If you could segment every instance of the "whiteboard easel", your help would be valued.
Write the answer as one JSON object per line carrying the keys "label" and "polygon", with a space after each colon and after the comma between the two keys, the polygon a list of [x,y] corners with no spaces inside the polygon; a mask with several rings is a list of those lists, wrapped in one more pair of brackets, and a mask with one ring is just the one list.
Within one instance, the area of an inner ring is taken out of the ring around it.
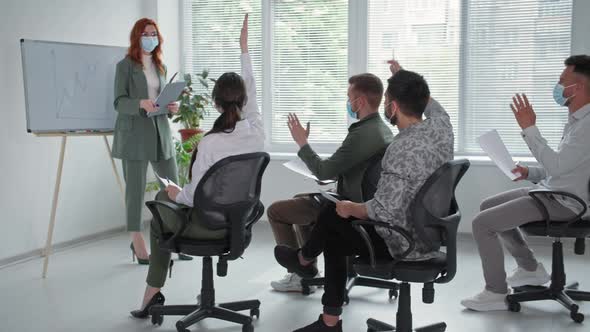
{"label": "whiteboard easel", "polygon": [[80,133],[37,133],[34,135],[41,137],[61,137],[61,145],[57,170],[57,174],[53,197],[47,236],[45,247],[42,253],[44,257],[44,263],[43,267],[42,278],[46,278],[48,269],[49,259],[52,249],[52,240],[54,229],[59,196],[63,166],[65,155],[65,150],[68,136],[82,136],[86,137],[91,136],[102,136],[105,144],[105,147],[109,156],[114,174],[122,195],[124,202],[124,188],[114,160],[112,157],[111,150],[107,137],[113,134],[113,132],[82,132]]}

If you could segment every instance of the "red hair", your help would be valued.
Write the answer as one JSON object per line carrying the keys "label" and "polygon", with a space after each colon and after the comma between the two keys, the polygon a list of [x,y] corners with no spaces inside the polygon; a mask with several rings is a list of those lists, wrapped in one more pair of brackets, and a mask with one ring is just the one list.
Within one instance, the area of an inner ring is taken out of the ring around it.
{"label": "red hair", "polygon": [[150,25],[154,26],[157,33],[158,40],[159,42],[155,49],[151,52],[154,63],[159,70],[160,74],[164,74],[164,67],[162,61],[162,52],[161,47],[163,43],[163,39],[159,31],[158,26],[154,20],[147,18],[142,18],[135,23],[131,31],[130,36],[130,45],[127,54],[131,60],[143,66],[142,59],[142,55],[141,38],[146,26]]}

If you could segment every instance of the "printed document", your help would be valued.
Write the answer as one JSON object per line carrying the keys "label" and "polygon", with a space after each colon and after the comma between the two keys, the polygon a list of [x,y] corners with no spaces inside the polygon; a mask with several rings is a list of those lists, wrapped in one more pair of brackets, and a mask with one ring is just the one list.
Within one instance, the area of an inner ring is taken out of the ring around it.
{"label": "printed document", "polygon": [[517,167],[509,153],[498,132],[494,129],[485,133],[478,138],[478,142],[482,149],[499,168],[512,180],[520,177],[520,173],[512,173],[512,170]]}

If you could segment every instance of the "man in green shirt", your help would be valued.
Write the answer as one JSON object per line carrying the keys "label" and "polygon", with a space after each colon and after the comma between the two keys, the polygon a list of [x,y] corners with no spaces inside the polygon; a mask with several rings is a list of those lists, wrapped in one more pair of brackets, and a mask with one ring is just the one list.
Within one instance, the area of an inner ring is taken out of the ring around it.
{"label": "man in green shirt", "polygon": [[[293,138],[300,148],[298,155],[312,172],[320,181],[327,180],[338,180],[338,193],[352,201],[360,203],[365,201],[362,194],[361,185],[364,173],[372,157],[386,149],[393,139],[393,135],[390,129],[380,117],[378,113],[384,91],[382,81],[373,74],[366,73],[350,77],[349,82],[347,110],[350,116],[359,120],[349,127],[347,135],[341,145],[332,156],[323,160],[312,148],[308,142],[310,127],[309,122],[306,129],[302,126],[295,114],[290,114],[288,124]],[[307,194],[299,194],[295,198],[274,202],[267,210],[268,218],[273,230],[277,245],[284,245],[299,249],[307,240],[310,232],[320,212],[321,207]],[[290,292],[301,292],[301,278],[293,273],[289,273],[281,280],[271,282],[271,286],[275,291]]]}

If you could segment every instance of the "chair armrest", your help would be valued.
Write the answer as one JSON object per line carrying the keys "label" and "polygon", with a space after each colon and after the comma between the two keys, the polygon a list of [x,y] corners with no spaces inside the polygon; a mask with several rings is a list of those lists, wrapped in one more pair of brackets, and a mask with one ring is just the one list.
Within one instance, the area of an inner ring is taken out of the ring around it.
{"label": "chair armrest", "polygon": [[580,219],[586,212],[588,208],[585,202],[579,197],[573,194],[561,191],[554,191],[539,189],[529,191],[529,196],[534,199],[540,212],[545,220],[546,226],[548,230],[551,222],[548,210],[543,201],[541,197],[559,196],[566,197],[570,198],[576,201],[581,207],[582,211],[572,218],[568,220],[561,222],[563,224],[561,228],[564,230],[568,227],[573,223]]}
{"label": "chair armrest", "polygon": [[[327,200],[321,193],[310,193],[309,196],[319,204],[322,205],[331,201]],[[342,201],[342,200],[346,200],[347,198],[335,192],[328,191],[325,193],[327,193],[336,199]]]}
{"label": "chair armrest", "polygon": [[369,253],[369,258],[371,267],[375,268],[376,264],[375,252],[373,244],[367,232],[360,226],[367,225],[365,226],[382,227],[387,228],[396,232],[403,236],[409,245],[408,249],[398,256],[393,258],[396,260],[402,260],[408,256],[415,248],[415,242],[410,234],[404,229],[398,226],[389,224],[389,223],[380,221],[372,220],[353,220],[351,222],[354,228],[359,232],[365,243],[368,249]]}
{"label": "chair armrest", "polygon": [[323,186],[332,184],[337,182],[338,181],[334,179],[330,179],[328,180],[316,180],[316,183],[319,185]]}
{"label": "chair armrest", "polygon": [[164,228],[162,218],[157,208],[160,207],[166,208],[170,210],[176,214],[181,222],[181,224],[177,231],[165,242],[169,242],[173,241],[185,231],[189,223],[189,220],[187,212],[190,208],[179,204],[166,201],[161,201],[155,200],[146,202],[146,206],[148,207],[155,219],[158,223],[162,232],[163,232]]}

